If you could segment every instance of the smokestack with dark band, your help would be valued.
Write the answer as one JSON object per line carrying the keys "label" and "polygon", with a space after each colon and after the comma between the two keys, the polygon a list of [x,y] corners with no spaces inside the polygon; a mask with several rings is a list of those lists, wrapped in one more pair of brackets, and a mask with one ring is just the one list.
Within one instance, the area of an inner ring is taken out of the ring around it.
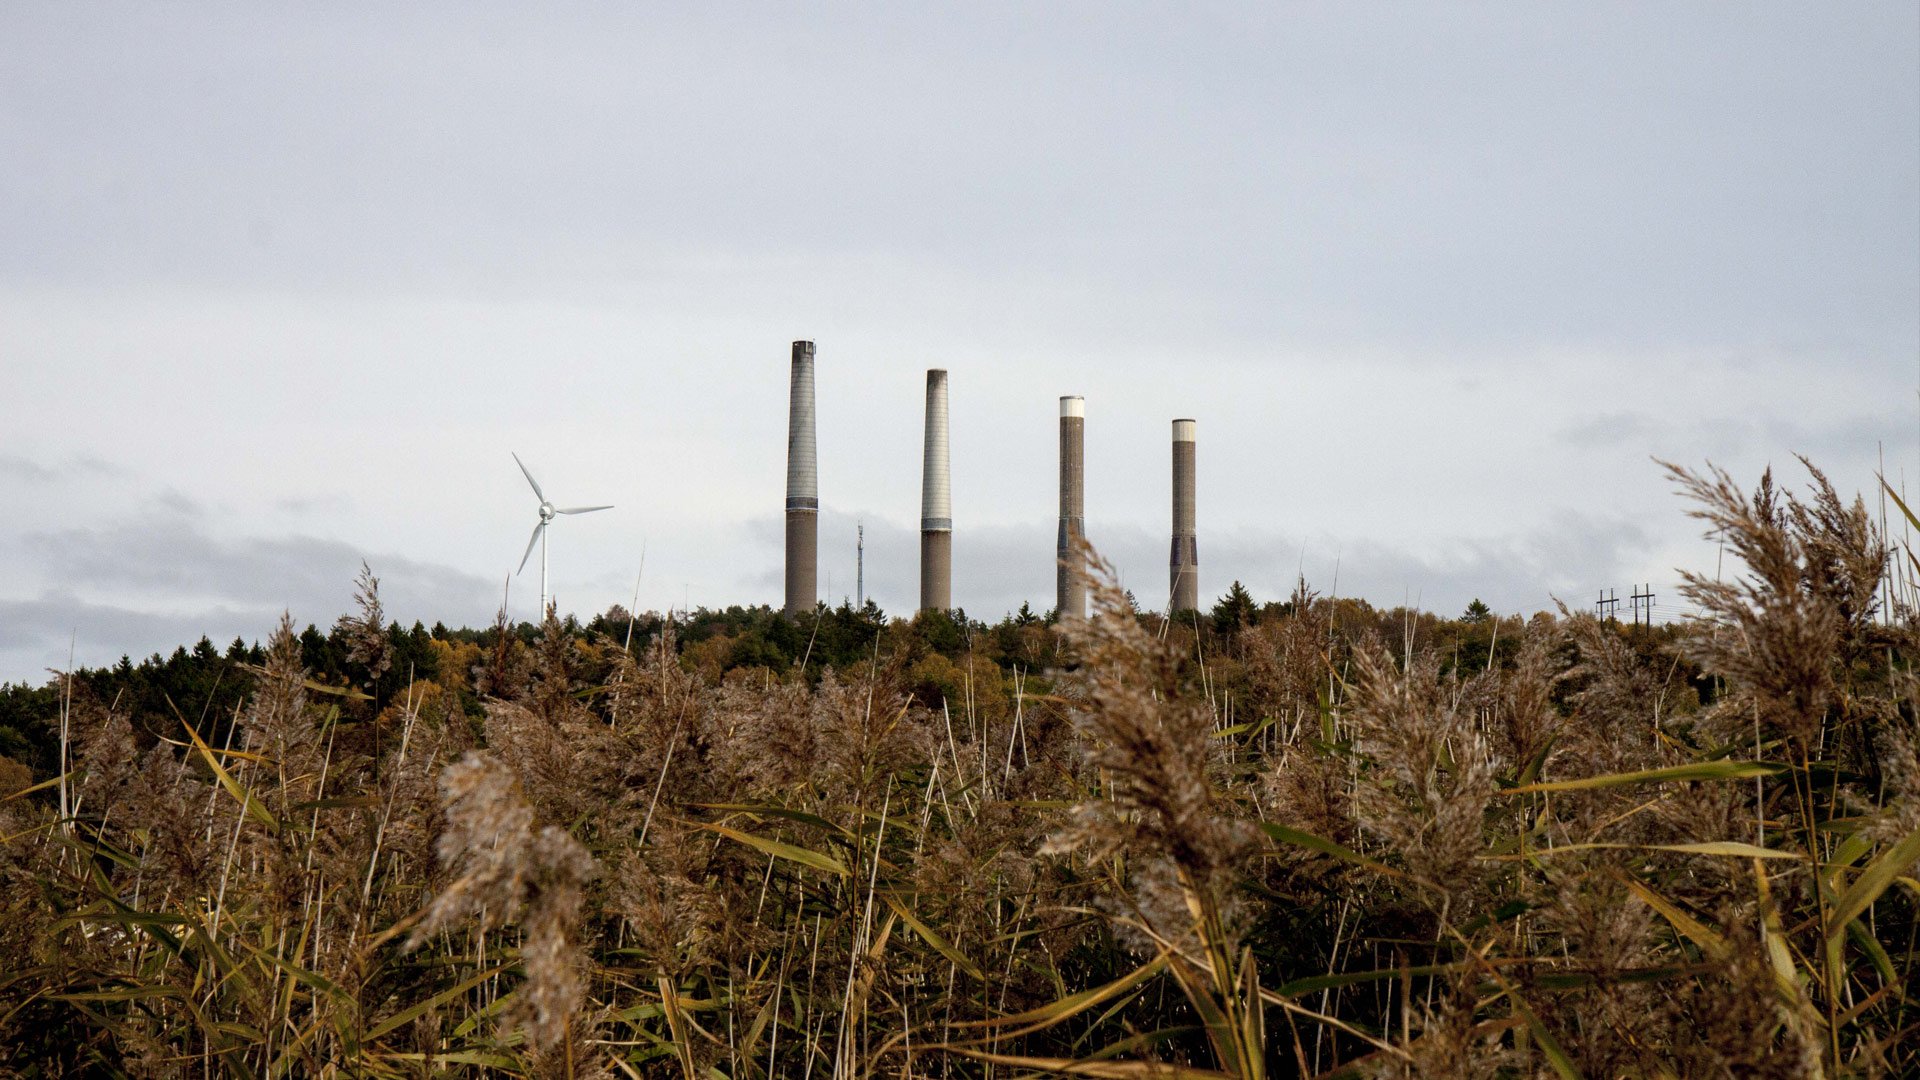
{"label": "smokestack with dark band", "polygon": [[1176,612],[1198,610],[1198,564],[1196,530],[1196,475],[1195,454],[1196,422],[1191,419],[1175,419],[1173,423],[1172,464],[1173,469],[1172,538],[1170,561],[1170,608]]}
{"label": "smokestack with dark band", "polygon": [[794,341],[792,347],[788,463],[786,498],[785,611],[790,617],[814,610],[817,602],[817,569],[818,503],[815,422],[814,368],[815,345],[810,341]]}
{"label": "smokestack with dark band", "polygon": [[1086,587],[1082,557],[1073,545],[1084,536],[1084,399],[1077,395],[1060,397],[1060,503],[1057,548],[1057,616],[1062,620],[1084,619],[1086,611]]}
{"label": "smokestack with dark band", "polygon": [[922,491],[920,611],[951,609],[952,517],[950,490],[949,419],[948,410],[948,373],[941,368],[927,371]]}

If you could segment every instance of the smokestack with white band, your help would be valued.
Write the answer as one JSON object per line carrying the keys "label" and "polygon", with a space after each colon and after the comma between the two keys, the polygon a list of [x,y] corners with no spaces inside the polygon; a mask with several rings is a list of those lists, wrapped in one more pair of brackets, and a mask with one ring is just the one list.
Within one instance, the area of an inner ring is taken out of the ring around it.
{"label": "smokestack with white band", "polygon": [[1086,588],[1083,559],[1074,546],[1084,535],[1084,400],[1080,395],[1060,397],[1060,502],[1057,547],[1057,615],[1062,621],[1084,619],[1086,611]]}
{"label": "smokestack with white band", "polygon": [[810,341],[794,341],[792,347],[788,464],[786,496],[785,613],[791,617],[814,610],[817,602],[817,569],[818,503],[815,422],[814,368],[815,344]]}
{"label": "smokestack with white band", "polygon": [[952,515],[950,492],[949,417],[948,410],[948,372],[942,368],[927,371],[923,463],[923,482],[921,520],[921,560],[920,611],[951,609]]}
{"label": "smokestack with white band", "polygon": [[1191,419],[1177,419],[1173,421],[1172,464],[1172,539],[1170,559],[1170,608],[1175,612],[1198,610],[1198,564],[1196,530],[1196,422]]}

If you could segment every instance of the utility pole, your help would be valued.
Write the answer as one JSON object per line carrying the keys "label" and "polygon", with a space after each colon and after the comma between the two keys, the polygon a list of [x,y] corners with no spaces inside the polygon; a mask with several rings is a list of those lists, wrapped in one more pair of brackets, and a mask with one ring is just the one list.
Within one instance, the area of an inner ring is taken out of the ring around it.
{"label": "utility pole", "polygon": [[1599,595],[1597,603],[1597,612],[1601,618],[1610,621],[1617,621],[1617,590],[1609,589]]}
{"label": "utility pole", "polygon": [[1653,604],[1654,596],[1649,582],[1638,587],[1641,591],[1636,591],[1631,594],[1635,626],[1640,625],[1642,610],[1644,606],[1645,624],[1650,628],[1652,624]]}
{"label": "utility pole", "polygon": [[864,522],[858,522],[857,527],[856,561],[857,569],[856,596],[856,607],[863,611],[865,606],[864,591]]}

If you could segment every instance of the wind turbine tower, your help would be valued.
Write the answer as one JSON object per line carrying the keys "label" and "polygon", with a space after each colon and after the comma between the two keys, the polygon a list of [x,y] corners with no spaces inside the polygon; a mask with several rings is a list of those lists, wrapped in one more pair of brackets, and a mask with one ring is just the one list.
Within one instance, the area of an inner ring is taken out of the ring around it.
{"label": "wind turbine tower", "polygon": [[516,575],[523,571],[535,544],[539,545],[542,553],[540,615],[543,620],[549,604],[548,585],[548,549],[546,541],[547,530],[556,515],[572,515],[588,513],[611,508],[611,504],[579,507],[556,508],[545,495],[538,483],[516,453],[512,455],[540,502],[538,507],[539,521],[534,528]]}

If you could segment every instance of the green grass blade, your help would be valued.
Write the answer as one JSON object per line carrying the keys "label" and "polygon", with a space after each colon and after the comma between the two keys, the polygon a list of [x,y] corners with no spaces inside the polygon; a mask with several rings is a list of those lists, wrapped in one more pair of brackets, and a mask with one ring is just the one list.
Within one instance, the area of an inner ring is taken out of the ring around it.
{"label": "green grass blade", "polygon": [[1863,914],[1895,880],[1920,860],[1920,829],[1915,829],[1867,867],[1840,897],[1829,921],[1827,932],[1829,939],[1838,937],[1849,922]]}
{"label": "green grass blade", "polygon": [[1584,790],[1660,782],[1733,780],[1772,775],[1782,772],[1781,766],[1759,762],[1739,761],[1708,761],[1633,772],[1613,774],[1569,780],[1524,784],[1498,792],[1504,796],[1537,792]]}
{"label": "green grass blade", "polygon": [[831,856],[795,845],[770,839],[725,826],[711,823],[688,822],[692,827],[714,832],[748,845],[768,855],[790,861],[842,877],[849,876],[849,871],[843,863]]}
{"label": "green grass blade", "polygon": [[911,930],[941,955],[952,962],[976,980],[985,981],[987,976],[976,964],[959,951],[943,937],[923,922],[903,903],[895,896],[889,893],[880,893],[881,898],[895,911]]}
{"label": "green grass blade", "polygon": [[1376,861],[1335,842],[1304,831],[1268,822],[1260,822],[1260,828],[1275,840],[1321,853],[1394,877],[1407,877],[1403,872]]}
{"label": "green grass blade", "polygon": [[220,762],[217,756],[192,727],[183,720],[183,724],[193,743],[219,782],[241,805],[246,814],[276,834],[279,830],[279,824],[270,811],[233,777]]}
{"label": "green grass blade", "polygon": [[1074,994],[1039,1007],[1010,1015],[982,1020],[954,1022],[956,1028],[981,1027],[1017,1027],[1030,1024],[1037,1025],[1033,1030],[1054,1025],[1137,987],[1164,969],[1167,963],[1167,956],[1163,953],[1130,973],[1102,986]]}
{"label": "green grass blade", "polygon": [[362,1039],[370,1042],[394,1031],[417,1018],[467,992],[487,979],[504,970],[505,964],[481,971],[458,984],[408,1008],[382,1022],[366,1032]]}

